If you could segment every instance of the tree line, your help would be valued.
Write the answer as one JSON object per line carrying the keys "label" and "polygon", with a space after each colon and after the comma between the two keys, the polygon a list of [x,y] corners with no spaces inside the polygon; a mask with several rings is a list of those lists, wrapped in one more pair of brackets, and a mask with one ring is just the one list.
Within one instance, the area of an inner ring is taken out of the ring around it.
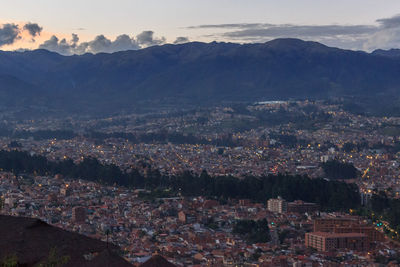
{"label": "tree line", "polygon": [[354,166],[352,163],[347,163],[336,160],[330,160],[322,164],[322,168],[327,178],[332,179],[352,179],[357,177],[359,173],[359,172]]}
{"label": "tree line", "polygon": [[305,176],[283,174],[260,176],[262,177],[249,176],[241,179],[231,176],[211,176],[204,170],[199,176],[188,171],[178,175],[163,175],[157,170],[149,168],[145,175],[137,169],[133,168],[123,172],[119,167],[113,164],[104,164],[95,158],[87,158],[76,164],[70,159],[58,161],[49,161],[46,157],[38,155],[32,155],[26,152],[18,151],[1,151],[0,153],[0,170],[17,174],[46,175],[50,176],[58,174],[74,179],[82,179],[101,183],[107,185],[117,185],[132,188],[143,188],[156,191],[168,189],[176,194],[180,194],[184,196],[203,196],[222,200],[233,199],[250,199],[254,201],[263,203],[270,198],[280,196],[289,201],[298,199],[319,204],[323,210],[347,210],[351,208],[357,208],[360,202],[358,187],[354,184],[348,184],[336,181],[327,181],[323,179],[311,179]]}
{"label": "tree line", "polygon": [[374,192],[367,206],[359,210],[360,215],[368,216],[375,221],[379,222],[383,220],[389,222],[390,226],[395,232],[386,232],[390,235],[395,238],[400,239],[400,199],[393,198],[389,198],[384,191]]}

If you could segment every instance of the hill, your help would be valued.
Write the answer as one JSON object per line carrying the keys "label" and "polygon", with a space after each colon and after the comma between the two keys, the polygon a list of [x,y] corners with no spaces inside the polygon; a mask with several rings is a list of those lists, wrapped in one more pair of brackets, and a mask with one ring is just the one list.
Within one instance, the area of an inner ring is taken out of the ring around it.
{"label": "hill", "polygon": [[161,256],[160,255],[156,255],[152,257],[151,258],[141,265],[139,266],[142,267],[175,267],[175,265],[169,262]]}
{"label": "hill", "polygon": [[400,58],[400,49],[395,49],[385,50],[380,49],[373,51],[372,54],[377,55],[389,57],[396,57]]}
{"label": "hill", "polygon": [[44,107],[72,112],[84,111],[105,112],[131,108],[143,102],[178,104],[182,103],[197,104],[204,104],[234,101],[252,101],[296,98],[321,99],[336,97],[381,97],[389,99],[398,98],[400,90],[400,59],[381,52],[370,53],[333,48],[314,42],[308,42],[296,39],[278,39],[262,44],[202,43],[195,42],[186,44],[157,46],[135,51],[127,51],[110,54],[87,54],[79,56],[63,56],[44,50],[20,52],[0,52],[0,105]]}
{"label": "hill", "polygon": [[44,222],[37,219],[6,216],[0,215],[0,263],[3,261],[16,261],[19,266],[36,266],[39,264],[44,264],[44,266],[55,266],[60,263],[66,263],[62,266],[78,266],[87,267],[94,266],[98,267],[121,266],[132,266],[117,254],[118,248],[114,245],[110,244],[78,234],[66,231],[49,225]]}

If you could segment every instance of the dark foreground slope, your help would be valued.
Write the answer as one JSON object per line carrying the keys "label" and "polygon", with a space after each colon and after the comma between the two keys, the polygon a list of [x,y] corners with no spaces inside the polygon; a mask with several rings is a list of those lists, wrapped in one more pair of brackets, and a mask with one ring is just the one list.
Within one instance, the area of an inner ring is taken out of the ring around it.
{"label": "dark foreground slope", "polygon": [[147,261],[141,265],[139,266],[142,267],[174,267],[176,266],[169,262],[161,256],[157,255],[155,255]]}
{"label": "dark foreground slope", "polygon": [[41,263],[44,266],[59,266],[60,262],[66,264],[61,266],[105,267],[118,266],[132,266],[117,254],[118,248],[114,245],[110,244],[108,245],[104,242],[60,229],[49,225],[37,219],[25,218],[0,215],[0,262],[16,260],[20,266],[36,266]]}
{"label": "dark foreground slope", "polygon": [[102,111],[106,109],[115,110],[131,107],[142,101],[159,101],[173,103],[189,102],[198,104],[217,103],[223,101],[248,101],[299,98],[323,98],[347,96],[356,97],[368,96],[394,98],[400,96],[400,58],[383,55],[379,52],[369,54],[364,52],[344,50],[329,47],[313,42],[307,42],[296,39],[279,39],[262,44],[196,43],[158,46],[136,51],[128,51],[109,54],[84,55],[67,57],[43,50],[24,52],[0,52],[0,105],[31,105],[42,106],[71,110],[87,110]]}

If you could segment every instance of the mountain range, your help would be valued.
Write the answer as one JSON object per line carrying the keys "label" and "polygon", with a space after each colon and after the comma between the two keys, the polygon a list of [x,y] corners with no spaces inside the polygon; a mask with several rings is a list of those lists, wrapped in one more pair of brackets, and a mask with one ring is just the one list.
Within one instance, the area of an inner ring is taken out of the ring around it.
{"label": "mountain range", "polygon": [[206,43],[194,42],[185,44],[156,46],[134,51],[126,51],[109,54],[104,53],[64,56],[44,50],[17,52],[0,51],[0,108],[33,106],[78,112],[87,111],[113,111],[135,107],[139,103],[168,103],[175,106],[181,103],[198,104],[219,103],[223,102],[298,99],[322,99],[342,97],[383,97],[391,99],[400,97],[400,59],[398,50],[378,50],[371,53],[333,48],[319,43],[292,39],[277,39],[263,44]]}

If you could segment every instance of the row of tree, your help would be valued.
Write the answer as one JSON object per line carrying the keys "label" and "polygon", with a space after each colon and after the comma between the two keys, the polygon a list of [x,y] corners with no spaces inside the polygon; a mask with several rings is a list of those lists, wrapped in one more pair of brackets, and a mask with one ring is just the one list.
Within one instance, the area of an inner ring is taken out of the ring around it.
{"label": "row of tree", "polygon": [[336,160],[330,160],[322,164],[322,168],[327,178],[334,179],[352,179],[357,177],[359,173],[359,172],[354,166],[352,163],[347,163]]}
{"label": "row of tree", "polygon": [[[400,203],[400,199],[389,198],[384,191],[380,191],[380,192],[373,194],[371,198],[370,202],[366,209],[363,211],[362,215],[370,215],[373,219],[378,220],[383,220],[387,221],[390,225],[390,227],[400,234]],[[395,236],[399,239],[400,235]]]}
{"label": "row of tree", "polygon": [[311,179],[305,176],[277,175],[272,175],[257,177],[251,176],[240,179],[232,176],[211,176],[204,171],[199,175],[188,172],[173,176],[167,175],[161,175],[159,171],[150,169],[144,176],[138,169],[131,169],[125,172],[115,165],[111,164],[103,164],[94,158],[87,158],[77,164],[69,159],[61,161],[48,161],[44,156],[31,155],[26,152],[16,151],[0,151],[0,168],[4,171],[13,172],[17,174],[50,175],[61,174],[66,177],[84,179],[110,185],[118,185],[133,188],[145,188],[151,190],[163,190],[168,189],[177,194],[181,194],[185,196],[202,196],[220,199],[249,199],[259,202],[264,202],[270,198],[281,196],[289,201],[300,199],[304,201],[317,203],[325,210],[346,210],[350,208],[357,208],[360,202],[358,187],[354,184],[348,184],[336,181],[327,181],[323,179]]}

